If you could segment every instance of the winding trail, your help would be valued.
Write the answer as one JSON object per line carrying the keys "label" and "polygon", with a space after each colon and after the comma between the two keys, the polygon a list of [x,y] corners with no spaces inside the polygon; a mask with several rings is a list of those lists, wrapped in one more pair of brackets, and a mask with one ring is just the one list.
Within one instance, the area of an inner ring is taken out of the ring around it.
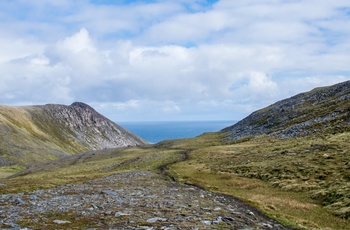
{"label": "winding trail", "polygon": [[149,171],[134,171],[118,173],[102,178],[92,180],[79,184],[65,185],[46,190],[38,190],[31,193],[8,194],[0,196],[0,228],[20,229],[26,227],[30,229],[90,228],[101,229],[290,229],[262,215],[254,209],[228,196],[210,192],[194,186],[187,185],[172,181],[164,180],[162,175]]}
{"label": "winding trail", "polygon": [[[24,228],[31,229],[159,229],[246,229],[291,229],[267,217],[254,208],[233,197],[227,195],[211,192],[197,186],[177,182],[168,172],[168,167],[172,164],[189,159],[190,150],[184,150],[179,161],[161,165],[157,171],[136,171],[122,172],[76,184],[71,184],[60,186],[45,190],[39,190],[28,193],[6,194],[0,195],[0,228],[20,229]],[[92,153],[85,153],[85,155],[72,157],[63,162],[73,164],[89,158]],[[131,160],[122,164],[132,164],[135,159]]]}

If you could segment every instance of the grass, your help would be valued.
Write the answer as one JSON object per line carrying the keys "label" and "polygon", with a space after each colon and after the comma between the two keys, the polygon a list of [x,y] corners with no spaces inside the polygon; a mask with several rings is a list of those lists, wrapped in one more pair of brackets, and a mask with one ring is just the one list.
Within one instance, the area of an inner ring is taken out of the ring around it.
{"label": "grass", "polygon": [[1,181],[7,185],[0,188],[0,194],[23,192],[27,192],[39,189],[45,189],[60,185],[78,183],[112,174],[117,172],[137,170],[157,170],[162,166],[182,160],[182,151],[174,149],[164,150],[151,147],[143,148],[131,148],[111,150],[95,151],[90,152],[67,157],[63,160],[53,161],[41,166],[24,171],[19,176]]}
{"label": "grass", "polygon": [[6,166],[0,167],[0,179],[8,177],[12,175],[25,169],[27,169],[23,166],[19,165],[13,165],[9,166]]}
{"label": "grass", "polygon": [[57,158],[64,154],[72,154],[88,150],[89,148],[76,141],[72,135],[72,138],[67,138],[70,130],[61,126],[59,123],[39,109],[32,107],[17,107],[0,105],[0,133],[2,133],[2,140],[0,144],[0,157],[7,163],[13,163],[23,165],[33,165],[43,163]]}
{"label": "grass", "polygon": [[196,185],[212,191],[227,194],[238,198],[249,204],[254,206],[269,216],[289,226],[299,229],[349,229],[349,216],[350,179],[349,175],[350,163],[350,132],[345,132],[333,134],[324,132],[317,135],[300,138],[281,139],[264,136],[249,138],[233,142],[223,142],[224,133],[208,133],[195,138],[164,141],[156,145],[139,148],[130,148],[98,151],[79,154],[55,161],[28,171],[21,176],[1,181],[5,186],[0,186],[0,193],[24,192],[67,184],[78,183],[108,175],[116,172],[138,170],[158,170],[162,167],[167,166],[167,172],[178,181]]}
{"label": "grass", "polygon": [[41,217],[40,223],[36,222],[34,222],[30,219],[24,219],[18,223],[21,225],[25,225],[29,228],[36,229],[40,228],[44,225],[46,230],[47,229],[58,229],[57,224],[54,223],[55,220],[62,220],[67,221],[67,223],[61,224],[59,225],[59,229],[79,229],[83,227],[86,228],[84,229],[89,228],[100,227],[98,223],[101,221],[99,218],[91,217],[78,216],[77,214],[72,211],[68,211],[70,212],[52,213],[47,213],[43,214],[39,217]]}
{"label": "grass", "polygon": [[[184,183],[194,184],[210,190],[234,196],[256,207],[269,216],[274,218],[287,225],[301,229],[349,229],[349,200],[350,196],[349,169],[350,156],[348,151],[350,134],[346,133],[331,135],[325,134],[301,138],[279,139],[263,136],[251,138],[233,143],[223,143],[213,146],[194,149],[189,155],[189,160],[177,163],[170,167],[170,173],[178,180]],[[183,142],[181,146],[196,146],[193,142],[204,143],[206,138],[204,134],[200,139],[193,139]],[[207,136],[208,141],[212,141],[212,137]]]}

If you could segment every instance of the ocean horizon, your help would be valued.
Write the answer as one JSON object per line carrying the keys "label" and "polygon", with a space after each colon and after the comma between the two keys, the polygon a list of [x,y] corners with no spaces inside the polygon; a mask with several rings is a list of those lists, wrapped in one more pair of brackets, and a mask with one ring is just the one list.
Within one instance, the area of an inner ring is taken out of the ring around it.
{"label": "ocean horizon", "polygon": [[154,144],[166,140],[173,139],[190,138],[198,136],[206,132],[216,132],[222,129],[232,125],[238,121],[220,120],[215,120],[213,121],[148,121],[126,122],[118,122],[119,125],[150,143]]}

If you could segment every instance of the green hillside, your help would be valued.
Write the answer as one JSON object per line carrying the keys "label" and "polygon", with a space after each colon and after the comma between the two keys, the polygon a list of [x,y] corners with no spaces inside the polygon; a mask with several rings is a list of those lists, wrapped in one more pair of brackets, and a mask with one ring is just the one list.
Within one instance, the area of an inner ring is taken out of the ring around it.
{"label": "green hillside", "polygon": [[89,106],[82,103],[75,103],[70,106],[58,105],[28,106],[19,107],[0,105],[0,166],[8,166],[16,164],[23,166],[29,166],[49,161],[64,156],[90,150],[108,148],[122,147],[146,144],[143,140],[137,137],[121,127],[99,114]]}
{"label": "green hillside", "polygon": [[[61,158],[17,173],[10,178],[1,181],[0,194],[6,194],[52,188],[58,185],[82,183],[119,172],[128,172],[144,170],[160,173],[164,179],[197,186],[207,190],[232,196],[238,198],[260,210],[267,215],[290,227],[297,229],[350,229],[350,143],[349,116],[350,82],[345,82],[334,86],[315,89],[282,101],[256,112],[234,125],[216,133],[207,133],[195,138],[172,140],[168,140],[157,144],[140,147],[91,151]],[[27,110],[19,110],[14,113],[22,118],[15,128],[11,125],[4,126],[8,131],[16,128],[20,130],[24,138],[28,138],[29,134],[37,139],[46,137],[41,128],[27,121],[31,119]],[[86,226],[87,221],[71,227]],[[12,173],[21,168],[8,168]],[[29,224],[31,220],[26,220],[22,223]],[[65,146],[74,149],[73,144]],[[10,119],[3,115],[2,119],[6,120]]]}

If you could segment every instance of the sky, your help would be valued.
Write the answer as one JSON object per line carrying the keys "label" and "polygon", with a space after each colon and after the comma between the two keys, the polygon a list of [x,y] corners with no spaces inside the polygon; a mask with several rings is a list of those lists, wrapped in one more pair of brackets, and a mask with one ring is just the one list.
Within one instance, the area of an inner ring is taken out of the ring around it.
{"label": "sky", "polygon": [[0,104],[13,105],[64,104],[68,105],[76,101],[87,103],[104,115],[114,121],[203,120],[240,120],[254,111],[277,101],[314,88],[350,80],[350,1],[336,0],[148,0],[0,0]]}

